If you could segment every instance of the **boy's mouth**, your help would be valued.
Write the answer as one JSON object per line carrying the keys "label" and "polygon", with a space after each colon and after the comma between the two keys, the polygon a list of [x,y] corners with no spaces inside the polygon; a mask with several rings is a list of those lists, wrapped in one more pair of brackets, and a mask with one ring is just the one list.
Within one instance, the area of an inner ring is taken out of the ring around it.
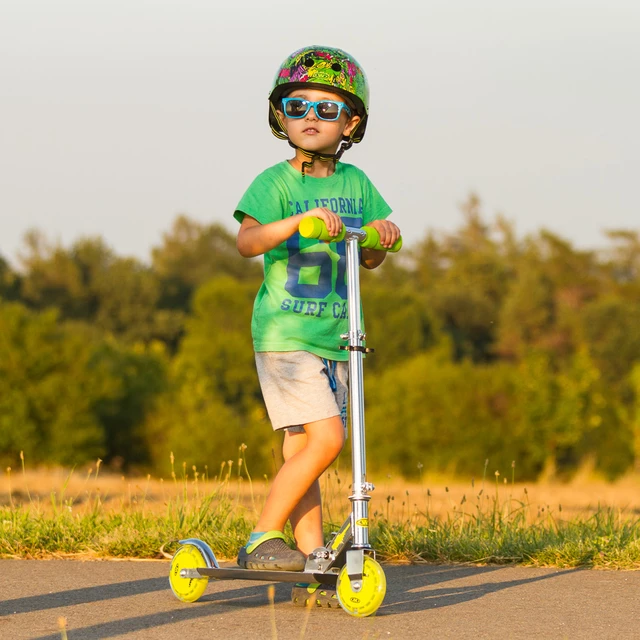
{"label": "boy's mouth", "polygon": [[316,128],[310,127],[303,130],[303,133],[313,135],[318,133],[318,131]]}

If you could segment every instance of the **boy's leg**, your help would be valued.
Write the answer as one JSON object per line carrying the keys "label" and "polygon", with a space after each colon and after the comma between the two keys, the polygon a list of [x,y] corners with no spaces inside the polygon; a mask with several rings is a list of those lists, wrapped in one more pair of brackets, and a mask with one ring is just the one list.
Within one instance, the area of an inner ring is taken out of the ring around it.
{"label": "boy's leg", "polygon": [[[307,557],[316,548],[324,546],[322,519],[321,495],[319,480],[316,480],[294,509],[290,516],[290,520],[298,549]],[[315,583],[297,583],[292,589],[292,604],[300,606],[309,606],[340,609],[335,586]],[[294,455],[306,445],[306,433],[291,432],[287,431],[283,445],[283,453],[285,461]]]}
{"label": "boy's leg", "polygon": [[[289,518],[291,523],[297,547],[306,557],[315,549],[324,545],[322,522],[322,516],[321,497],[319,481],[317,479],[295,507]],[[306,446],[307,438],[306,433],[286,431],[283,446],[283,454],[285,461],[292,457]]]}
{"label": "boy's leg", "polygon": [[[343,422],[340,416],[334,416],[330,418],[305,425],[306,441],[303,446],[287,459],[277,474],[255,530],[258,531],[283,530],[288,519],[293,516],[297,522],[297,527],[303,527],[300,531],[309,531],[321,521],[317,480],[336,458],[342,449],[345,437]],[[307,549],[307,544],[312,541],[311,536],[305,542],[304,552],[307,553],[317,546],[322,546],[322,537],[320,532],[320,544],[314,544],[313,548]],[[295,510],[301,502],[300,508]]]}

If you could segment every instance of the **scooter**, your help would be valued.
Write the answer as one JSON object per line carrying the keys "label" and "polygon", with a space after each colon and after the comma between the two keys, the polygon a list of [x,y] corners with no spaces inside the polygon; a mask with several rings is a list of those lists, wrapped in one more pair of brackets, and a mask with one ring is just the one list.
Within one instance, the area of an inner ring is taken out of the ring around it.
{"label": "scooter", "polygon": [[[340,348],[349,351],[349,395],[352,442],[352,477],[351,514],[325,547],[316,548],[308,557],[303,571],[273,571],[220,567],[212,550],[204,541],[193,538],[179,541],[180,545],[172,559],[169,580],[174,595],[183,602],[196,602],[204,593],[210,578],[218,580],[253,580],[273,582],[318,583],[336,586],[337,598],[342,609],[352,616],[365,617],[374,614],[382,604],[386,591],[386,578],[382,567],[375,558],[375,552],[369,543],[369,528],[368,505],[374,485],[366,480],[363,372],[363,354],[374,350],[365,347],[365,335],[362,331],[360,310],[359,247],[386,250],[381,244],[378,232],[372,227],[353,228],[345,226],[337,237],[330,237],[323,221],[310,216],[302,220],[299,230],[301,236],[332,242],[346,241],[347,296],[349,332],[340,337],[348,343]],[[394,252],[400,250],[402,243],[401,237],[389,251]]]}

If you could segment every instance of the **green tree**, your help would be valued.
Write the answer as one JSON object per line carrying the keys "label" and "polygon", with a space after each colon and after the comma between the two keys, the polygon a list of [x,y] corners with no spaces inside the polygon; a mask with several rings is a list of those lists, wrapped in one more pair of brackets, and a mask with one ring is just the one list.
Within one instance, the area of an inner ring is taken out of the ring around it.
{"label": "green tree", "polygon": [[420,355],[367,379],[367,442],[376,466],[385,465],[406,477],[417,476],[420,465],[431,471],[470,475],[477,475],[488,457],[494,469],[506,470],[517,459],[519,467],[519,477],[532,478],[539,472],[541,445],[533,439],[521,437],[526,426],[518,417],[518,378],[515,366],[504,363],[478,366],[470,361],[451,362],[444,348]]}
{"label": "green tree", "polygon": [[585,457],[598,454],[590,446],[593,432],[603,426],[603,413],[607,404],[600,386],[600,373],[585,349],[581,349],[570,358],[563,370],[557,371],[548,354],[530,352],[519,366],[521,381],[518,412],[522,417],[526,428],[523,433],[536,434],[542,446],[539,454],[544,457],[544,471],[549,476],[566,476],[574,472]]}
{"label": "green tree", "polygon": [[114,392],[117,382],[104,371],[91,365],[92,344],[86,335],[59,325],[56,311],[31,312],[18,303],[0,303],[0,455],[10,459],[21,450],[33,461],[70,465],[103,455],[105,451],[105,434],[93,410],[93,405],[97,398],[107,397]]}
{"label": "green tree", "polygon": [[545,230],[534,236],[527,238],[519,255],[513,263],[513,277],[500,311],[500,326],[497,350],[501,355],[509,357],[520,357],[529,349],[543,350],[554,356],[559,363],[571,357],[579,347],[581,336],[581,314],[588,303],[597,298],[604,286],[601,270],[595,252],[575,250],[570,243]]}
{"label": "green tree", "polygon": [[189,471],[194,465],[202,474],[207,467],[210,475],[216,473],[222,463],[231,460],[236,463],[239,449],[244,443],[248,448],[247,457],[250,461],[251,473],[258,476],[271,471],[270,450],[277,445],[264,409],[258,406],[248,413],[224,402],[212,380],[201,376],[193,370],[178,367],[174,364],[169,380],[170,390],[159,398],[155,408],[147,416],[145,428],[148,449],[155,469],[162,473],[169,470],[170,454],[174,455],[179,467],[184,463]]}
{"label": "green tree", "polygon": [[529,349],[545,348],[554,329],[555,312],[554,289],[553,284],[544,272],[542,260],[538,247],[533,242],[528,242],[515,263],[515,276],[509,288],[499,312],[499,324],[496,351],[503,357],[520,359],[524,357]]}
{"label": "green tree", "polygon": [[251,337],[251,319],[256,287],[251,283],[240,283],[230,276],[222,276],[211,280],[199,287],[194,296],[192,314],[186,324],[186,331],[175,362],[180,370],[191,370],[211,381],[219,397],[227,404],[243,410],[250,409],[261,397],[255,366]]}
{"label": "green tree", "polygon": [[162,297],[160,307],[187,310],[192,294],[197,287],[213,277],[228,275],[240,281],[244,281],[259,278],[261,272],[259,260],[247,260],[241,257],[237,250],[234,236],[220,224],[204,224],[196,222],[183,214],[176,218],[170,231],[164,234],[162,246],[152,249],[152,262],[154,270],[162,281]]}
{"label": "green tree", "polygon": [[[391,283],[384,279],[370,276],[362,279],[362,295],[364,314],[364,321],[368,344],[376,351],[366,359],[366,371],[376,371],[407,359],[433,346],[440,338],[440,331],[432,314],[429,313],[425,299],[412,285],[405,282],[402,286]],[[339,336],[336,343],[340,344]]]}
{"label": "green tree", "polygon": [[173,342],[182,329],[183,313],[175,318],[175,325],[168,335],[158,327],[156,307],[160,296],[160,285],[156,276],[149,268],[130,258],[115,258],[107,270],[97,273],[90,285],[90,289],[96,302],[94,315],[92,319],[102,330],[131,342],[136,341],[148,342],[153,339],[163,339]]}
{"label": "green tree", "polygon": [[145,418],[153,411],[161,396],[167,389],[167,373],[168,361],[163,343],[156,342],[146,347],[139,344],[129,348],[111,339],[102,342],[96,346],[88,363],[89,368],[107,375],[114,382],[109,394],[100,395],[93,404],[93,411],[104,431],[104,461],[115,468],[149,465],[150,461],[144,429]]}
{"label": "green tree", "polygon": [[608,383],[615,384],[625,382],[635,362],[640,361],[640,301],[633,301],[611,296],[602,296],[586,305],[581,316],[582,332],[583,338],[594,360]]}
{"label": "green tree", "polygon": [[605,255],[604,267],[608,273],[609,279],[621,297],[637,300],[640,295],[640,232],[632,230],[612,230],[607,232],[607,236],[614,245]]}
{"label": "green tree", "polygon": [[51,244],[42,233],[32,230],[25,235],[25,248],[21,255],[21,263],[25,273],[22,283],[21,296],[26,303],[35,308],[40,309],[56,307],[64,318],[87,320],[94,319],[99,303],[96,292],[92,290],[92,284],[100,275],[109,269],[115,258],[113,253],[100,238],[90,238],[78,240],[69,251],[58,244]]}
{"label": "green tree", "polygon": [[19,298],[20,278],[11,268],[7,261],[0,255],[0,299],[9,300],[15,300]]}
{"label": "green tree", "polygon": [[27,234],[22,258],[25,274],[22,284],[22,298],[31,306],[38,309],[54,307],[59,310],[62,318],[80,320],[94,324],[103,330],[129,342],[162,340],[174,349],[183,329],[184,311],[158,308],[161,292],[161,283],[153,270],[136,259],[119,257],[99,238],[84,238],[77,241],[68,250],[61,246],[50,244],[42,234],[32,231]]}
{"label": "green tree", "polygon": [[[441,242],[437,242],[433,236],[429,236],[415,251],[417,283],[435,314],[443,330],[452,337],[456,359],[470,358],[478,363],[493,360],[500,308],[511,276],[508,262],[499,241],[492,236],[492,228],[482,220],[480,199],[472,193],[468,200],[461,208],[464,218],[464,225],[454,234],[445,236]],[[511,240],[510,226],[500,218],[494,228]]]}
{"label": "green tree", "polygon": [[148,418],[146,424],[147,439],[154,464],[161,469],[165,466],[172,451],[178,461],[211,469],[230,459],[235,461],[239,445],[246,444],[254,472],[263,473],[272,470],[271,449],[277,445],[264,409],[256,373],[250,331],[252,307],[256,289],[254,284],[239,282],[228,275],[210,280],[197,289],[193,301],[193,312],[185,327],[185,335],[170,368],[169,390],[160,400],[156,409]]}
{"label": "green tree", "polygon": [[634,401],[631,413],[632,449],[633,463],[634,471],[640,475],[640,362],[633,367],[630,377],[630,379],[634,392]]}

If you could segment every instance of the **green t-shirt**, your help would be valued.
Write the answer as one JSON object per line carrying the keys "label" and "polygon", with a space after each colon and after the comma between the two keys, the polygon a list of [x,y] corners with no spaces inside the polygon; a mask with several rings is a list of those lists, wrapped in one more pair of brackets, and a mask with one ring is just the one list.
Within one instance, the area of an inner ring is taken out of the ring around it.
{"label": "green t-shirt", "polygon": [[[345,242],[327,243],[301,237],[297,232],[285,242],[264,254],[264,280],[255,300],[252,321],[254,351],[307,351],[332,360],[348,360],[348,352],[339,349],[342,333],[348,333]],[[233,216],[240,222],[246,213],[264,225],[318,207],[325,207],[340,215],[347,226],[357,228],[388,216],[391,210],[364,172],[352,165],[338,162],[334,174],[325,178],[303,177],[286,160],[266,170],[255,179],[243,196]]]}

